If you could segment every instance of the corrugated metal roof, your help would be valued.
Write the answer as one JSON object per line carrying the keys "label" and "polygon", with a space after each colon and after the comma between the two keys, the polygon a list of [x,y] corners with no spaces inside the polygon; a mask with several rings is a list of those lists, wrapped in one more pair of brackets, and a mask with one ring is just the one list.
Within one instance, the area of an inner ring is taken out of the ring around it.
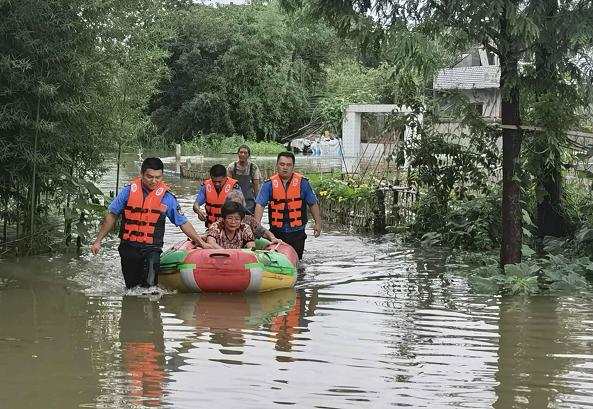
{"label": "corrugated metal roof", "polygon": [[440,69],[435,77],[434,85],[434,89],[448,90],[455,89],[480,89],[499,88],[500,80],[500,67],[492,65],[490,66],[478,66]]}

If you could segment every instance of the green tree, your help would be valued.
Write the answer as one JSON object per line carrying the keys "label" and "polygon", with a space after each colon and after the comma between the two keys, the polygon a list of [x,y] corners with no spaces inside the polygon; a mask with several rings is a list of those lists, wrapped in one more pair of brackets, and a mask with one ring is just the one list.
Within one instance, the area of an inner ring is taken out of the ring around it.
{"label": "green tree", "polygon": [[[561,23],[548,32],[548,37],[561,34],[563,44],[544,48],[556,55],[567,56],[582,51],[590,44],[591,16],[592,7],[590,2],[580,0],[563,2],[557,14],[540,1],[496,0],[487,3],[471,0],[426,1],[408,0],[358,0],[331,2],[320,0],[284,0],[283,5],[289,8],[304,7],[328,19],[344,33],[359,32],[366,37],[384,41],[385,35],[376,35],[376,31],[399,34],[404,30],[433,38],[446,38],[454,48],[476,42],[499,56],[501,70],[500,85],[502,92],[501,114],[502,118],[503,158],[502,227],[501,264],[518,263],[521,259],[522,230],[521,193],[521,165],[520,156],[522,141],[520,100],[523,83],[518,64],[529,54],[539,53],[540,59],[547,54],[541,52],[546,42],[544,27],[551,18]],[[431,68],[423,54],[416,53],[421,49],[416,42],[407,42],[407,48],[392,47],[403,52],[398,56],[415,66]],[[558,83],[558,78],[555,71],[547,77],[553,83]],[[368,27],[372,20],[372,30],[360,32],[360,27]]]}
{"label": "green tree", "polygon": [[[113,120],[118,74],[121,68],[134,71],[138,67],[122,64],[130,54],[123,51],[132,49],[150,51],[146,44],[136,40],[151,31],[154,35],[153,44],[161,44],[155,16],[173,3],[168,1],[144,0],[124,0],[117,2],[103,3],[86,0],[50,0],[43,2],[24,0],[18,2],[0,1],[0,137],[0,171],[5,243],[9,224],[15,227],[14,235],[22,240],[26,229],[30,247],[43,247],[44,240],[39,240],[44,233],[57,227],[53,209],[62,210],[66,222],[65,231],[68,241],[71,223],[76,222],[78,237],[83,238],[90,212],[97,210],[94,201],[100,192],[85,180],[95,178],[104,171],[103,160],[113,149],[113,134],[108,131]],[[118,106],[129,108],[128,118],[140,118],[147,95]],[[149,96],[156,89],[142,88]]]}
{"label": "green tree", "polygon": [[308,98],[319,90],[325,80],[324,66],[327,62],[336,37],[332,30],[316,22],[295,22],[280,12],[274,1],[266,5],[257,4],[247,7],[225,7],[215,8],[199,5],[190,6],[175,18],[176,38],[164,46],[171,52],[169,64],[172,74],[170,79],[161,84],[161,92],[151,103],[151,117],[159,130],[171,140],[189,139],[199,134],[221,133],[229,135],[235,133],[251,138],[274,140],[290,133],[308,120]]}

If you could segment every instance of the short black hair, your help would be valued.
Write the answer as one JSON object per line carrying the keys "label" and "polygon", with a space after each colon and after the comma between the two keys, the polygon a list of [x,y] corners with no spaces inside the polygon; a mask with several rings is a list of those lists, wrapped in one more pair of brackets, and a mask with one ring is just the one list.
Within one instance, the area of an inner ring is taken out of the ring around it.
{"label": "short black hair", "polygon": [[277,157],[277,161],[275,162],[278,162],[281,157],[284,157],[292,159],[293,165],[295,162],[295,156],[292,152],[286,151],[279,153]]}
{"label": "short black hair", "polygon": [[251,154],[251,152],[249,146],[245,144],[242,145],[238,147],[237,152],[238,154],[241,149],[246,149],[248,153],[249,157]]}
{"label": "short black hair", "polygon": [[164,166],[163,163],[160,158],[154,157],[150,157],[143,160],[141,167],[141,173],[144,173],[147,169],[160,170],[164,170]]}
{"label": "short black hair", "polygon": [[223,220],[224,219],[229,215],[231,215],[237,213],[240,215],[242,221],[245,216],[245,212],[244,207],[240,204],[232,201],[228,201],[223,204],[221,211],[222,215]]}
{"label": "short black hair", "polygon": [[214,177],[227,176],[227,171],[224,165],[218,164],[216,164],[211,167],[209,172],[211,177],[214,178]]}

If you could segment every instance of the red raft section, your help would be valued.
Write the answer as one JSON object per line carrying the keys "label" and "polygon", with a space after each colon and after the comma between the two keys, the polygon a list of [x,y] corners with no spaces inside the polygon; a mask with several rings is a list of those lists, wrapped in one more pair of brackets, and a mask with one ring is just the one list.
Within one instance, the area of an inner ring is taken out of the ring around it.
{"label": "red raft section", "polygon": [[266,241],[256,243],[260,249],[208,249],[194,248],[190,241],[185,241],[177,244],[161,256],[161,272],[159,276],[159,284],[166,288],[187,292],[221,292],[225,293],[248,292],[259,292],[294,286],[296,279],[296,266],[298,262],[298,256],[292,247],[286,243],[270,244]]}

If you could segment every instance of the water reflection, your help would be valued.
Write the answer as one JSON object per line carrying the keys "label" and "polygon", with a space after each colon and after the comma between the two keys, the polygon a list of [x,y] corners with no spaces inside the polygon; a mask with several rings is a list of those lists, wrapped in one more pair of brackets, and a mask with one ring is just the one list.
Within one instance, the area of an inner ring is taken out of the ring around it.
{"label": "water reflection", "polygon": [[498,399],[493,406],[498,409],[509,408],[548,408],[593,406],[593,349],[591,336],[585,336],[591,327],[591,308],[583,309],[578,298],[541,296],[520,298],[513,297],[505,298],[501,301],[499,326],[500,338],[498,353],[497,392]]}
{"label": "water reflection", "polygon": [[[247,331],[261,331],[272,334],[282,346],[280,349],[290,348],[291,334],[298,333],[300,322],[300,295],[293,289],[284,289],[276,291],[258,294],[220,294],[212,293],[190,294],[177,294],[173,296],[164,297],[162,301],[165,313],[170,317],[165,323],[165,329],[187,333],[187,328],[191,329],[192,334],[185,337],[192,342],[206,342],[221,346],[221,353],[229,355],[242,355],[241,349],[232,350],[227,347],[241,347],[246,344],[245,337]],[[179,322],[172,317],[179,319],[183,326],[178,326]]]}
{"label": "water reflection", "polygon": [[120,342],[123,355],[123,363],[127,375],[129,388],[129,398],[137,406],[160,407],[164,393],[165,373],[165,362],[163,332],[159,308],[159,303],[136,297],[124,297],[122,303],[122,312],[120,320]]}
{"label": "water reflection", "polygon": [[[500,297],[472,293],[463,278],[441,274],[445,254],[408,248],[389,235],[377,240],[328,229],[319,239],[308,239],[303,267],[299,273],[298,289],[262,294],[166,294],[152,299],[124,291],[116,249],[117,238],[106,244],[102,258],[38,257],[0,265],[0,391],[2,408],[51,407],[129,408],[134,407],[175,407],[258,408],[290,405],[298,407],[368,408],[402,406],[418,408],[570,408],[593,407],[593,304],[590,291],[569,297]],[[198,182],[168,179],[191,221],[203,228],[190,210]],[[167,243],[175,243],[183,233],[167,227]],[[136,168],[125,170],[122,182],[136,175]]]}

